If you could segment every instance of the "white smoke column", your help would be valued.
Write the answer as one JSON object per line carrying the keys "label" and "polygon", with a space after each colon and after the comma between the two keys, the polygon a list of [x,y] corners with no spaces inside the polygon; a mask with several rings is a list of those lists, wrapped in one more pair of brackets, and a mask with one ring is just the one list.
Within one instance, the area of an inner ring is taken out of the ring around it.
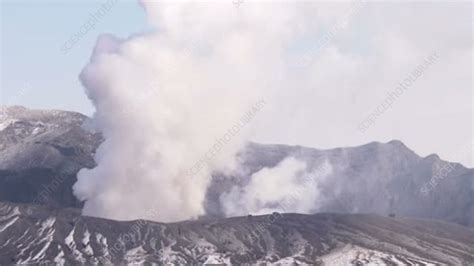
{"label": "white smoke column", "polygon": [[327,160],[322,162],[315,170],[308,171],[306,163],[289,156],[273,168],[264,168],[253,174],[249,183],[243,187],[234,186],[229,193],[224,193],[220,199],[226,215],[231,216],[251,214],[266,214],[274,212],[284,212],[311,213],[315,211],[322,205],[324,199],[320,190],[320,185],[332,172],[332,166]]}
{"label": "white smoke column", "polygon": [[80,170],[74,189],[75,196],[86,202],[82,214],[124,220],[142,218],[166,222],[195,218],[204,213],[203,203],[212,172],[216,170],[232,170],[235,155],[249,135],[242,129],[193,179],[187,176],[188,170],[205,155],[219,137],[223,135],[266,93],[267,88],[278,89],[284,63],[281,54],[287,44],[287,40],[292,39],[290,25],[300,25],[293,22],[301,15],[285,5],[248,5],[243,8],[236,8],[230,0],[220,3],[147,3],[142,3],[156,31],[121,40],[109,35],[103,35],[98,40],[89,64],[82,71],[80,78],[96,110],[91,122],[94,127],[103,133],[105,141],[99,148],[95,156],[97,168]]}

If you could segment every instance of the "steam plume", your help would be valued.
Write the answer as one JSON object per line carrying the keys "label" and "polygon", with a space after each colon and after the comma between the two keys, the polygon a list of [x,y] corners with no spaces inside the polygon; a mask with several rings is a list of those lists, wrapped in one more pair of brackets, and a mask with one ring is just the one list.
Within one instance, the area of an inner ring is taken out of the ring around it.
{"label": "steam plume", "polygon": [[234,169],[234,156],[249,136],[251,127],[247,126],[242,130],[200,169],[199,174],[190,176],[189,169],[204,156],[215,143],[217,138],[224,134],[262,98],[278,88],[284,62],[280,55],[290,37],[289,22],[297,18],[296,13],[282,5],[273,6],[271,10],[265,5],[253,5],[243,9],[236,9],[232,3],[155,3],[142,2],[151,22],[157,28],[155,32],[138,35],[124,40],[108,35],[101,36],[98,40],[89,64],[82,71],[80,78],[96,110],[90,123],[104,134],[105,141],[99,148],[95,156],[97,168],[80,170],[74,189],[75,195],[85,202],[83,214],[123,220],[143,218],[167,222],[195,218],[204,213],[203,203],[212,172],[217,170],[225,172]]}
{"label": "steam plume", "polygon": [[251,214],[266,214],[274,212],[287,212],[310,213],[317,210],[322,204],[324,199],[320,192],[320,185],[332,172],[332,166],[327,160],[322,162],[316,169],[309,171],[306,163],[289,156],[273,168],[265,168],[253,174],[248,185],[241,187],[236,186],[228,193],[224,193],[220,199],[226,215],[231,216]]}

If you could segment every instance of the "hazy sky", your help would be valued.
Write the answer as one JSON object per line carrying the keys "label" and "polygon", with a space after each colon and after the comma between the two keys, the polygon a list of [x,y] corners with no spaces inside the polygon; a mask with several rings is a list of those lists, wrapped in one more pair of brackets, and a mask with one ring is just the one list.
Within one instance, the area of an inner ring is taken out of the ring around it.
{"label": "hazy sky", "polygon": [[121,1],[116,4],[95,24],[95,28],[84,34],[66,54],[60,48],[75,34],[80,32],[81,28],[89,19],[91,14],[99,10],[105,1],[7,1],[2,0],[1,23],[2,53],[1,66],[2,79],[1,86],[2,96],[1,100],[3,104],[14,105],[23,105],[33,108],[51,108],[73,110],[88,114],[93,112],[92,106],[89,102],[78,79],[78,74],[88,61],[98,35],[102,33],[112,33],[120,37],[127,37],[131,34],[146,30],[147,26],[145,15],[142,8],[135,1]]}
{"label": "hazy sky", "polygon": [[[474,166],[472,155],[473,125],[472,60],[472,4],[468,2],[446,3],[413,3],[398,4],[392,3],[369,3],[349,16],[345,27],[333,27],[347,17],[347,8],[318,3],[311,6],[318,23],[288,51],[304,58],[302,67],[288,67],[285,76],[292,76],[301,82],[280,92],[257,117],[254,139],[261,142],[295,144],[324,148],[362,144],[367,142],[400,139],[422,156],[437,152],[443,158]],[[150,30],[142,8],[133,1],[120,1],[95,23],[95,27],[78,40],[66,54],[60,48],[90,19],[90,14],[96,12],[105,1],[2,1],[1,50],[1,103],[11,105],[17,104],[35,108],[49,108],[73,110],[88,114],[92,113],[93,109],[82,89],[77,76],[89,58],[97,36],[101,33],[110,33],[123,38],[132,34]],[[366,131],[360,133],[359,125],[384,102],[388,95],[434,52],[438,58],[371,124]],[[243,1],[235,10],[245,8],[252,1]],[[470,147],[470,156],[459,151]]]}

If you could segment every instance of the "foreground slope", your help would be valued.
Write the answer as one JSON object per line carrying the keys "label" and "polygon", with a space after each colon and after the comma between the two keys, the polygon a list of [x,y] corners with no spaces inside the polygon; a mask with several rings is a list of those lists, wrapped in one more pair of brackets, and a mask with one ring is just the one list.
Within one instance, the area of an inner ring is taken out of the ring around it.
{"label": "foreground slope", "polygon": [[424,220],[389,218],[374,215],[326,214],[307,215],[289,214],[192,221],[169,224],[141,221],[121,222],[97,218],[81,217],[76,210],[63,210],[42,206],[22,204],[0,203],[0,265],[6,265],[15,263],[22,264],[42,262],[65,264],[80,263],[109,263],[118,264],[147,262],[189,264],[218,263],[256,263],[263,262],[280,263],[286,265],[292,263],[313,263],[321,265],[358,265],[372,263],[384,265],[474,265],[474,232],[465,227],[447,223]]}

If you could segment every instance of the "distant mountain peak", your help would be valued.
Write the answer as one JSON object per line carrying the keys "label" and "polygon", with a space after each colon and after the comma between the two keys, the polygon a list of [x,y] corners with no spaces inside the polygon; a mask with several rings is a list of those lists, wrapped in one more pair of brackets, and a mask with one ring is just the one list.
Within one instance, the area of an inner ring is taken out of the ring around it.
{"label": "distant mountain peak", "polygon": [[432,161],[436,161],[441,160],[441,159],[438,154],[432,153],[434,154],[431,154],[425,157],[424,159],[427,160]]}
{"label": "distant mountain peak", "polygon": [[[233,186],[246,184],[255,173],[265,168],[275,167],[286,158],[293,157],[306,163],[309,169],[317,169],[318,165],[326,161],[332,165],[332,175],[323,181],[321,208],[317,211],[344,212],[368,212],[386,215],[393,210],[399,215],[422,218],[435,218],[467,225],[474,226],[474,211],[472,213],[474,169],[467,169],[457,164],[454,169],[439,175],[445,164],[437,155],[431,155],[425,158],[420,157],[399,140],[392,140],[387,142],[373,142],[360,146],[329,149],[316,149],[308,147],[251,143],[245,147],[239,156],[241,172],[233,178],[216,178],[208,189],[206,202],[211,202],[206,209],[209,215],[222,216],[219,198],[222,193],[230,190]],[[59,206],[78,206],[69,204],[76,198],[72,195],[71,188],[75,181],[77,171],[82,168],[90,168],[96,166],[93,157],[98,146],[103,140],[102,136],[85,130],[82,126],[87,117],[78,113],[53,110],[32,110],[22,107],[1,107],[9,113],[9,122],[3,124],[0,134],[0,201],[29,202],[43,186],[48,185],[54,177],[66,172],[70,174],[67,181],[61,184],[56,193],[52,193],[54,203]],[[430,186],[429,197],[422,196],[420,190],[425,184],[435,184]],[[37,168],[49,170],[41,172]],[[433,181],[434,176],[440,177]]]}
{"label": "distant mountain peak", "polygon": [[38,119],[50,117],[63,117],[78,118],[83,119],[87,117],[82,114],[77,112],[60,110],[52,109],[31,109],[21,106],[15,105],[11,106],[1,105],[0,108],[0,119],[12,118],[31,119]]}
{"label": "distant mountain peak", "polygon": [[401,140],[395,139],[393,140],[392,140],[386,143],[386,144],[395,146],[404,147],[406,148],[407,147]]}

